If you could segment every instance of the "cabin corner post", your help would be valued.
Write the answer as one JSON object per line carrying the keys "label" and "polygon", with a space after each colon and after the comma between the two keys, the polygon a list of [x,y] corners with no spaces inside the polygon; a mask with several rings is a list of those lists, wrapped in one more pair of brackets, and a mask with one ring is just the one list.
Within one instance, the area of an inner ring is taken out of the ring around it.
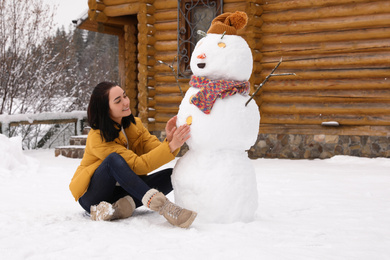
{"label": "cabin corner post", "polygon": [[[262,59],[262,34],[261,27],[263,23],[262,16],[263,12],[262,5],[264,0],[246,0],[245,7],[245,11],[248,16],[248,22],[243,35],[248,44],[252,51],[253,59],[253,67],[252,74],[250,79],[251,87],[251,93],[253,93],[258,85],[260,85],[263,80],[261,73],[263,68],[261,63]],[[254,98],[260,109],[261,105],[261,90]]]}
{"label": "cabin corner post", "polygon": [[130,100],[130,106],[131,110],[134,115],[138,115],[138,97],[137,74],[138,70],[137,65],[137,34],[136,21],[133,23],[124,26],[124,46],[123,44],[124,52],[124,63],[123,67],[124,71],[123,74],[123,78],[121,75],[121,80],[123,80],[125,86],[126,92]]}
{"label": "cabin corner post", "polygon": [[148,43],[147,37],[141,37],[144,35],[154,37],[155,31],[154,24],[155,20],[153,19],[155,10],[154,5],[153,7],[154,0],[143,0],[139,2],[141,2],[139,11],[137,15],[138,23],[138,84],[138,116],[142,121],[145,127],[149,129],[148,110],[148,88],[153,86],[155,71],[154,67],[156,62],[154,57],[155,55],[155,50],[154,46]]}
{"label": "cabin corner post", "polygon": [[261,77],[262,66],[261,63],[262,56],[261,52],[262,44],[262,35],[261,26],[263,23],[261,16],[263,13],[262,4],[263,0],[246,0],[245,11],[248,16],[248,22],[243,35],[248,44],[252,51],[253,57],[253,68],[252,75],[250,79],[251,85],[251,92],[254,92],[255,88],[255,85],[259,85],[263,80]]}

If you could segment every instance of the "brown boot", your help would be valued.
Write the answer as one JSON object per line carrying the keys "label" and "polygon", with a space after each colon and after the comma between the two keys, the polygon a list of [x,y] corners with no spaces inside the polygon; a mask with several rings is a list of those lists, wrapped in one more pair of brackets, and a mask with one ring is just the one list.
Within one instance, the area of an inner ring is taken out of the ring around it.
{"label": "brown boot", "polygon": [[155,211],[158,211],[160,215],[163,215],[167,220],[172,225],[184,228],[188,228],[192,223],[196,217],[197,213],[180,207],[171,202],[166,198],[164,194],[154,189],[150,189],[144,196],[142,200],[143,204],[147,207]]}
{"label": "brown boot", "polygon": [[135,204],[133,199],[129,196],[125,196],[117,201],[113,204],[103,201],[97,205],[91,206],[90,211],[92,221],[93,220],[99,221],[102,220],[106,221],[118,219],[122,219],[130,217],[133,213],[135,209]]}

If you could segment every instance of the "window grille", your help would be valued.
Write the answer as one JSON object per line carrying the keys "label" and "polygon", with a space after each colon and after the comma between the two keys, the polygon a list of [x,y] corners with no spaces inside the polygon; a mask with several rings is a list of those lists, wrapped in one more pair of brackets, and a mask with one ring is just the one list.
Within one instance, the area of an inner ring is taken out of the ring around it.
{"label": "window grille", "polygon": [[189,78],[192,73],[190,67],[190,58],[196,44],[203,36],[198,35],[197,31],[200,30],[207,32],[213,19],[222,13],[223,0],[178,0],[178,51],[177,60],[178,64],[177,69],[178,78]]}

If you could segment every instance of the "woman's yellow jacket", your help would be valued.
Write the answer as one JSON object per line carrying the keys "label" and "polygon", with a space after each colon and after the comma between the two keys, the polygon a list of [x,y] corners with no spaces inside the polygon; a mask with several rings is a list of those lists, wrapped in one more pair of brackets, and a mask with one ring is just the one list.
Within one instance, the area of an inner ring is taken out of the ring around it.
{"label": "woman's yellow jacket", "polygon": [[[167,139],[161,142],[145,128],[139,118],[135,118],[137,124],[131,124],[128,128],[124,129],[128,140],[121,131],[118,138],[111,142],[103,141],[99,130],[91,130],[88,135],[84,154],[83,158],[72,179],[69,187],[76,201],[87,191],[91,178],[97,168],[108,155],[115,152],[121,155],[126,161],[132,170],[138,175],[145,175],[174,159],[180,149],[171,154]],[[129,141],[129,149],[127,149],[127,140]]]}

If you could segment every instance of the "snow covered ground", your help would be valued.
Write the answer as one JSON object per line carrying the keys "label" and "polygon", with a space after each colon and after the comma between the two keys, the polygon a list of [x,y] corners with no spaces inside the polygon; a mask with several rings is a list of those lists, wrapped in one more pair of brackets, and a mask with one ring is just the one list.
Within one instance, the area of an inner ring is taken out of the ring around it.
{"label": "snow covered ground", "polygon": [[[380,158],[374,159],[339,156],[324,160],[296,160],[258,159],[252,161],[256,168],[260,204],[254,222],[226,224],[200,224],[195,221],[192,227],[188,230],[173,227],[156,213],[142,207],[129,219],[110,222],[94,222],[85,217],[81,208],[73,199],[68,189],[68,184],[80,160],[54,156],[54,150],[21,151],[19,138],[8,139],[0,134],[0,259],[225,259],[343,259],[390,259],[390,159]],[[234,209],[225,209],[227,214]],[[173,167],[175,161],[166,166]]]}

